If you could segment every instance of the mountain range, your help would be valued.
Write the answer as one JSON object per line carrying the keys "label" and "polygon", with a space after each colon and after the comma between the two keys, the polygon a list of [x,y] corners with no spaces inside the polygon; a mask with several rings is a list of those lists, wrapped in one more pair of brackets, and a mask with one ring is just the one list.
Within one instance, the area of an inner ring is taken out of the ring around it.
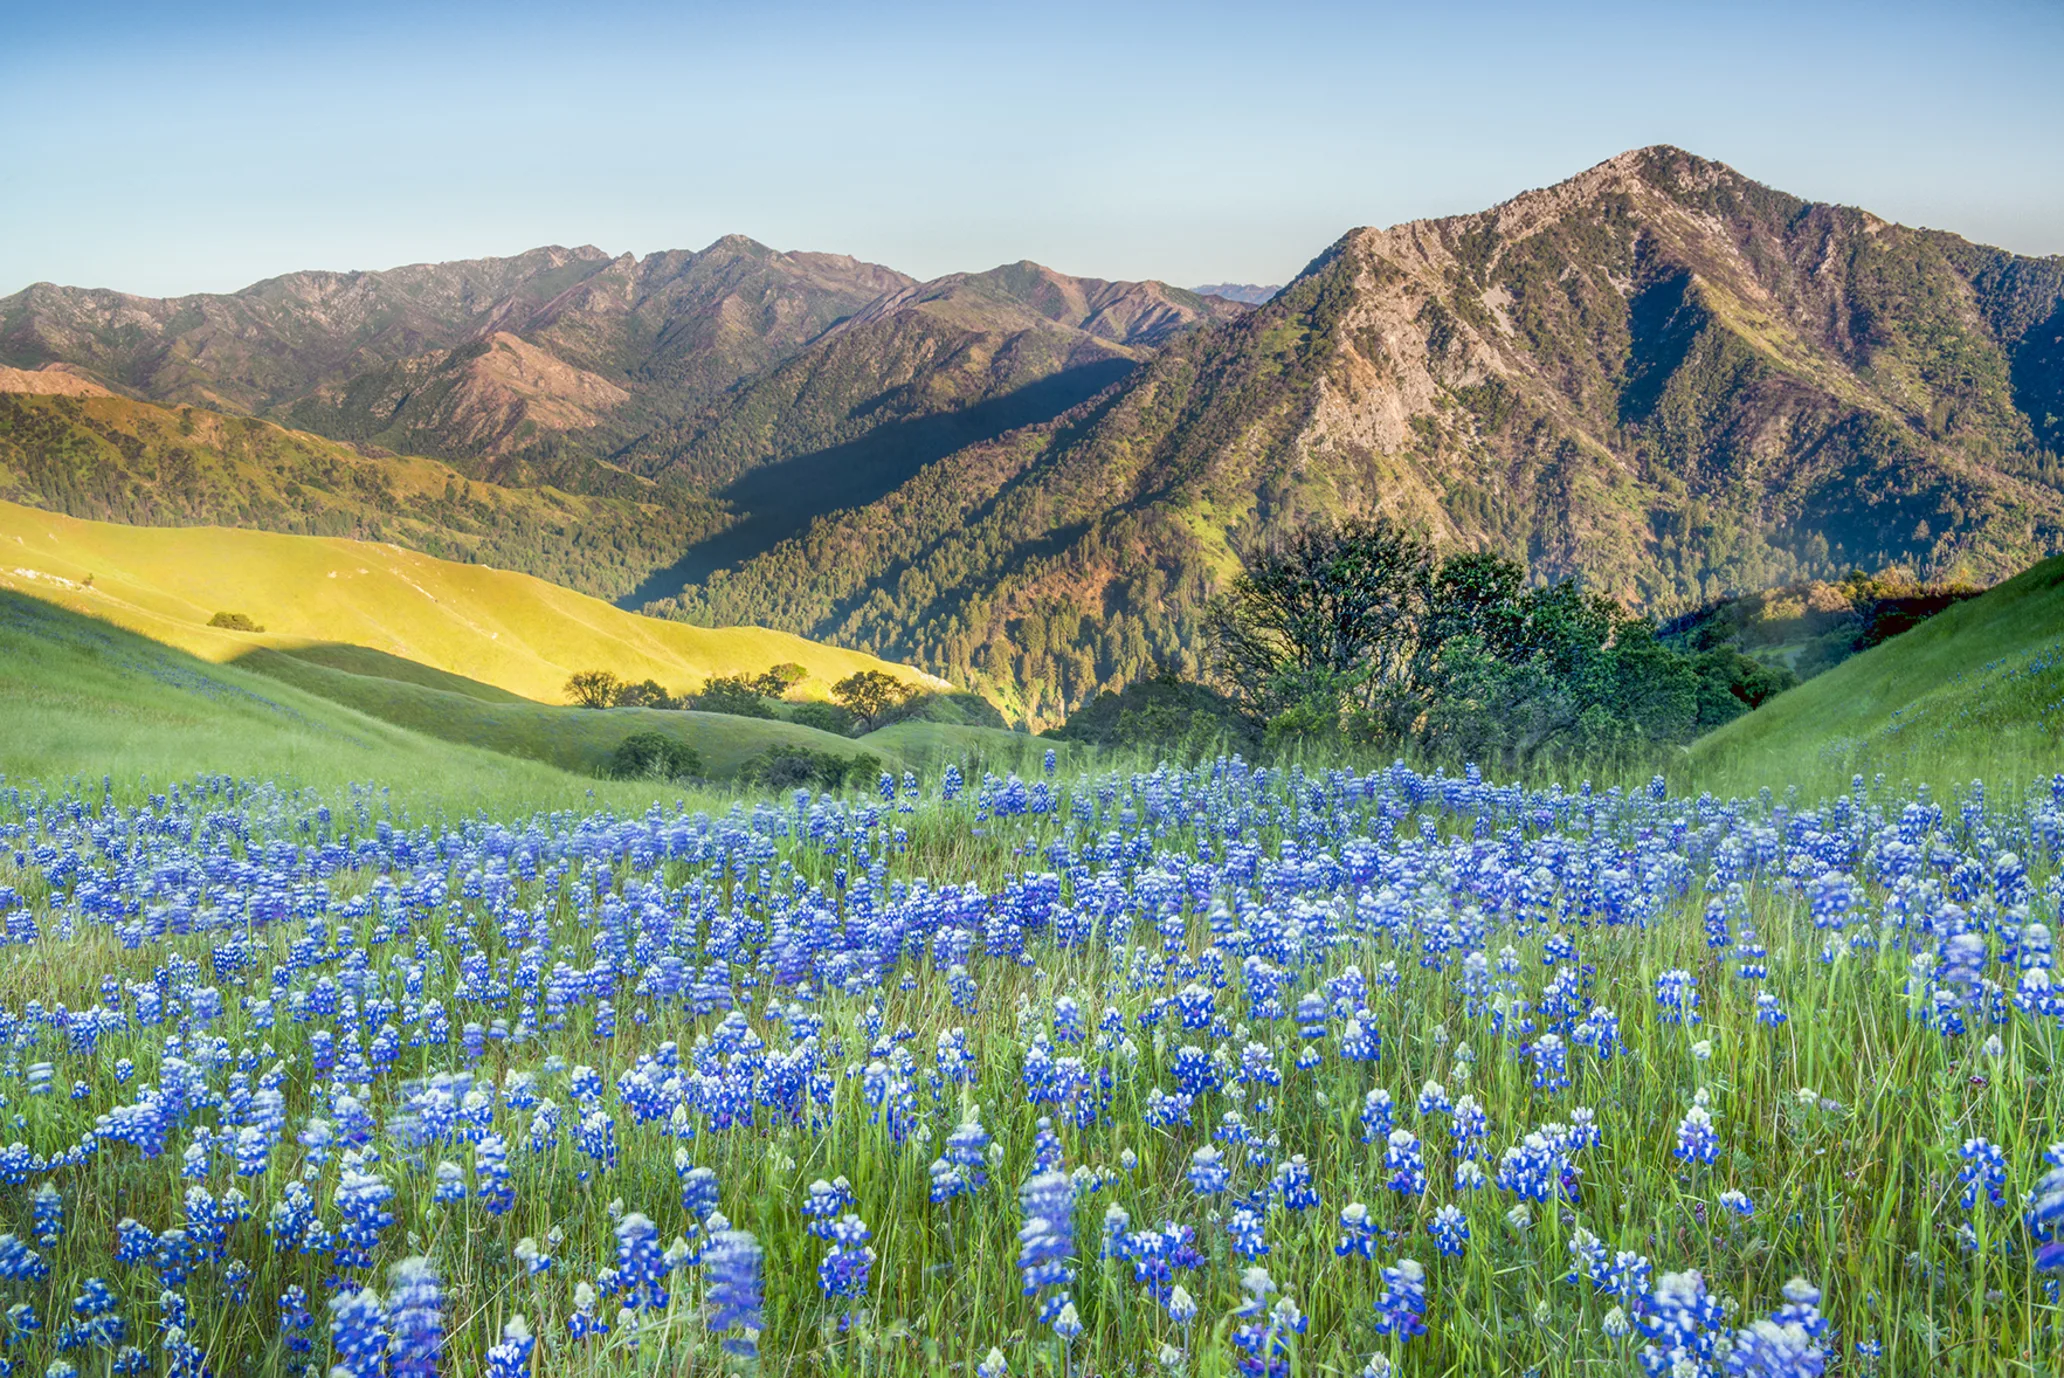
{"label": "mountain range", "polygon": [[[174,502],[179,429],[263,426],[276,457],[245,464],[282,511],[334,498],[345,471],[471,498],[486,511],[549,503],[588,590],[698,623],[761,623],[914,663],[984,690],[1035,725],[1159,662],[1194,663],[1197,613],[1249,545],[1310,517],[1385,511],[1455,545],[1499,548],[1665,615],[1741,589],[1896,565],[1929,579],[1997,580],[2064,542],[2064,258],[2028,258],[1780,192],[1678,149],[1639,149],[1478,214],[1347,232],[1281,291],[1075,279],[1028,262],[925,282],[847,257],[777,252],[740,237],[639,259],[586,248],[371,273],[297,273],[227,295],[160,300],[39,284],[0,301],[0,482],[9,497],[89,516],[280,525],[271,509],[223,496]],[[405,542],[441,526],[433,502],[372,513]],[[445,550],[548,572],[478,534]]]}

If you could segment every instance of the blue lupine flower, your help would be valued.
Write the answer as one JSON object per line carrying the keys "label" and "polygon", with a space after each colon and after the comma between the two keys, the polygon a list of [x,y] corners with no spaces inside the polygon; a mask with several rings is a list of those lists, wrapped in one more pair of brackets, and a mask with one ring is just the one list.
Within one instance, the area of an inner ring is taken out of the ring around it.
{"label": "blue lupine flower", "polygon": [[1239,1279],[1246,1298],[1233,1314],[1241,1323],[1234,1328],[1233,1339],[1243,1353],[1238,1365],[1242,1373],[1258,1378],[1280,1378],[1291,1370],[1292,1337],[1304,1333],[1307,1323],[1297,1306],[1286,1297],[1278,1297],[1272,1305],[1268,1300],[1278,1287],[1262,1267],[1247,1267]]}
{"label": "blue lupine flower", "polygon": [[523,1315],[519,1311],[503,1327],[500,1341],[487,1350],[487,1378],[528,1378],[535,1339]]}
{"label": "blue lupine flower", "polygon": [[864,1301],[868,1288],[871,1268],[876,1259],[875,1251],[870,1246],[871,1232],[859,1215],[847,1214],[830,1226],[831,1244],[819,1266],[820,1285],[827,1300],[846,1303],[839,1317],[839,1330],[848,1329],[855,1318],[855,1304]]}
{"label": "blue lupine flower", "polygon": [[378,1294],[368,1287],[354,1293],[348,1291],[330,1301],[332,1345],[338,1360],[336,1367],[351,1378],[380,1378],[389,1341],[386,1311]]}
{"label": "blue lupine flower", "polygon": [[731,1354],[749,1358],[757,1354],[757,1336],[764,1327],[760,1275],[762,1250],[750,1232],[727,1229],[716,1232],[704,1253],[703,1264],[711,1309],[708,1324],[711,1331],[725,1336],[723,1347]]}
{"label": "blue lupine flower", "polygon": [[1265,1215],[1245,1206],[1234,1210],[1227,1225],[1236,1255],[1244,1259],[1254,1259],[1268,1254],[1269,1248],[1265,1241]]}
{"label": "blue lupine flower", "polygon": [[2005,1151],[1981,1136],[1965,1140],[1959,1153],[1964,1165],[1959,1172],[1959,1180],[1965,1185],[1960,1202],[1966,1210],[1976,1209],[1981,1193],[1992,1207],[2004,1206],[2004,1186],[2006,1175]]}
{"label": "blue lupine flower", "polygon": [[313,1326],[314,1318],[308,1306],[308,1295],[300,1284],[291,1284],[283,1291],[278,1300],[281,1327],[285,1345],[290,1353],[304,1355],[311,1351],[312,1343],[306,1332]]}
{"label": "blue lupine flower", "polygon": [[[1019,1263],[1025,1296],[1035,1297],[1047,1288],[1066,1289],[1073,1282],[1073,1219],[1074,1189],[1068,1177],[1052,1171],[1037,1173],[1025,1181],[1019,1193],[1023,1222],[1019,1234]],[[1041,1307],[1040,1320],[1050,1323],[1069,1300],[1065,1289],[1049,1294]]]}
{"label": "blue lupine flower", "polygon": [[504,1215],[514,1205],[514,1193],[510,1183],[506,1142],[500,1134],[485,1134],[474,1144],[474,1172],[477,1185],[475,1189],[476,1196],[490,1216]]}
{"label": "blue lupine flower", "polygon": [[1701,1273],[1689,1271],[1663,1274],[1635,1314],[1635,1325],[1650,1342],[1636,1355],[1644,1371],[1653,1378],[1672,1375],[1688,1366],[1691,1373],[1710,1373],[1709,1362],[1719,1341],[1725,1314],[1718,1300],[1707,1291]]}
{"label": "blue lupine flower", "polygon": [[1716,1161],[1718,1150],[1718,1141],[1710,1113],[1703,1104],[1694,1104],[1687,1112],[1678,1128],[1677,1142],[1673,1151],[1677,1157],[1691,1163],[1709,1165]]}
{"label": "blue lupine flower", "polygon": [[1424,1269],[1414,1259],[1402,1258],[1395,1264],[1384,1268],[1381,1274],[1384,1288],[1375,1305],[1375,1324],[1379,1333],[1393,1334],[1402,1342],[1427,1333],[1423,1320],[1426,1304]]}
{"label": "blue lupine flower", "polygon": [[1342,1209],[1338,1220],[1341,1236],[1335,1247],[1335,1254],[1342,1257],[1354,1256],[1367,1260],[1373,1259],[1378,1241],[1383,1237],[1383,1233],[1375,1224],[1366,1205],[1359,1202],[1352,1202]]}
{"label": "blue lupine flower", "polygon": [[1360,1115],[1360,1121],[1363,1127],[1362,1142],[1366,1144],[1387,1141],[1395,1125],[1395,1111],[1393,1099],[1388,1091],[1378,1088],[1366,1093]]}
{"label": "blue lupine flower", "polygon": [[1388,1139],[1384,1162],[1389,1174],[1388,1185],[1391,1190],[1402,1195],[1417,1196],[1424,1194],[1427,1181],[1422,1150],[1419,1140],[1409,1131],[1401,1128],[1392,1131]]}
{"label": "blue lupine flower", "polygon": [[362,1161],[354,1154],[347,1154],[343,1174],[333,1199],[344,1221],[338,1230],[334,1261],[339,1268],[363,1269],[372,1267],[372,1251],[378,1244],[381,1232],[395,1221],[388,1207],[394,1196],[393,1188],[377,1176],[361,1171]]}
{"label": "blue lupine flower", "polygon": [[1672,969],[1661,974],[1656,981],[1656,999],[1663,1022],[1670,1024],[1696,1024],[1700,1022],[1697,1011],[1698,995],[1695,979],[1690,972],[1680,969]]}
{"label": "blue lupine flower", "polygon": [[852,1190],[846,1178],[841,1176],[831,1183],[819,1178],[808,1185],[802,1207],[808,1233],[827,1241],[833,1237],[836,1220],[854,1201]]}
{"label": "blue lupine flower", "polygon": [[598,1316],[596,1308],[599,1299],[595,1289],[591,1284],[584,1280],[576,1285],[574,1296],[574,1309],[566,1321],[570,1338],[576,1341],[584,1341],[608,1334],[610,1325]]}
{"label": "blue lupine flower", "polygon": [[1231,1179],[1230,1169],[1225,1165],[1224,1155],[1216,1148],[1206,1144],[1194,1151],[1186,1176],[1196,1196],[1210,1196],[1223,1192],[1229,1187]]}
{"label": "blue lupine flower", "polygon": [[1440,1254],[1447,1256],[1460,1256],[1465,1252],[1470,1235],[1469,1225],[1466,1217],[1458,1207],[1451,1203],[1439,1207],[1427,1228]]}
{"label": "blue lupine flower", "polygon": [[64,1231],[64,1202],[53,1184],[46,1180],[39,1187],[32,1199],[33,1232],[37,1243],[46,1248],[55,1247],[62,1238]]}
{"label": "blue lupine flower", "polygon": [[669,1293],[666,1283],[670,1270],[659,1245],[657,1227],[643,1214],[632,1212],[624,1216],[616,1226],[617,1251],[616,1258],[617,1280],[623,1307],[632,1310],[644,1309],[663,1310],[668,1305]]}
{"label": "blue lupine flower", "polygon": [[391,1378],[435,1378],[444,1336],[441,1287],[437,1275],[428,1260],[417,1256],[394,1264],[390,1272],[390,1286],[387,1300],[388,1352],[388,1373]]}
{"label": "blue lupine flower", "polygon": [[[117,1297],[102,1279],[89,1277],[81,1283],[79,1292],[70,1303],[74,1320],[67,1327],[70,1339],[78,1344],[111,1349],[122,1344],[127,1335],[127,1324],[119,1311]],[[70,1348],[61,1336],[61,1347]]]}

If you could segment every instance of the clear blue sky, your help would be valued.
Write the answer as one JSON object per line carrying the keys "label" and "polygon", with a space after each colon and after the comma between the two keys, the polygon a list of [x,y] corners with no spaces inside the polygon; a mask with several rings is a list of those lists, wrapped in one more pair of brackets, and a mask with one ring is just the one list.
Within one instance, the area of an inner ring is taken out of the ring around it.
{"label": "clear blue sky", "polygon": [[1526,4],[1186,4],[1023,7],[765,3],[560,6],[506,0],[480,5],[251,5],[0,1],[0,120],[10,154],[0,197],[0,295],[41,279],[158,294],[227,289],[297,267],[368,268],[586,242],[642,254],[743,232],[782,248],[850,252],[924,277],[1029,257],[1077,274],[1196,281],[1283,281],[1346,228],[1477,209],[1637,145],[1673,142],[1784,189],[2031,253],[2064,253],[2064,2],[1561,6]]}

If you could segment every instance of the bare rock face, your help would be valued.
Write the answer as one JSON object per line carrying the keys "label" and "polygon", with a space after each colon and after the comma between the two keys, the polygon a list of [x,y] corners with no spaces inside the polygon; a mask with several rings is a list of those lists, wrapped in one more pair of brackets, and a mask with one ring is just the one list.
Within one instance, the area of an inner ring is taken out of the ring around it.
{"label": "bare rock face", "polygon": [[40,369],[28,370],[0,367],[0,392],[33,395],[88,397],[113,396],[112,392],[80,371],[64,365],[46,365]]}

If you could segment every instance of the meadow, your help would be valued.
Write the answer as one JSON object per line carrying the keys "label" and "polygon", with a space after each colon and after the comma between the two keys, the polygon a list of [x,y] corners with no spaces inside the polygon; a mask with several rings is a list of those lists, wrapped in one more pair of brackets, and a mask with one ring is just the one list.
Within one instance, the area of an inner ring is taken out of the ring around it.
{"label": "meadow", "polygon": [[[2052,1228],[2064,1208],[2052,940],[2064,889],[2064,788],[2053,725],[2064,682],[2053,631],[2064,562],[2052,562],[1802,686],[1648,773],[1511,782],[1324,753],[1262,767],[1228,757],[1180,766],[923,721],[854,742],[890,767],[873,792],[765,797],[579,774],[645,711],[556,709],[367,648],[276,650],[215,664],[50,601],[0,593],[0,1024],[1,1360],[6,1374],[824,1374],[2057,1374],[2064,1365]],[[670,713],[719,755],[795,725]]]}
{"label": "meadow", "polygon": [[1222,759],[1189,769],[885,776],[876,796],[411,809],[371,790],[293,791],[252,778],[0,789],[0,997],[8,1030],[4,1356],[18,1373],[909,1373],[2052,1373],[2058,1365],[2057,1291],[2026,1196],[2059,1160],[2052,958],[2064,784],[1939,798],[1867,780],[1812,807],[1635,790],[1530,789],[1403,768],[1266,770]]}

